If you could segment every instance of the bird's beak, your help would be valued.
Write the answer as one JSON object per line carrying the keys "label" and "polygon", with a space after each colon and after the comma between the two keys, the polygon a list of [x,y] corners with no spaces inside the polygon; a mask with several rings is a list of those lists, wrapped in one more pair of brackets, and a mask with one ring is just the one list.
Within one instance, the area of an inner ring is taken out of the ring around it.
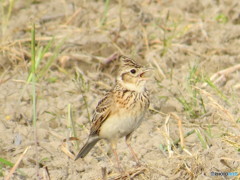
{"label": "bird's beak", "polygon": [[147,68],[142,71],[144,72],[141,72],[139,76],[144,79],[149,79],[151,77],[152,73],[152,69],[148,68]]}

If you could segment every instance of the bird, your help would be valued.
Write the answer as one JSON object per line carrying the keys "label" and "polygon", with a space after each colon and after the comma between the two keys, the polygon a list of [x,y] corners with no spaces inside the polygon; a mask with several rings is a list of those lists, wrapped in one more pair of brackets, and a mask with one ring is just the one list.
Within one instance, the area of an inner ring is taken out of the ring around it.
{"label": "bird", "polygon": [[90,133],[86,142],[84,146],[80,150],[74,159],[84,158],[99,140],[104,139],[111,143],[111,148],[115,156],[119,170],[122,171],[120,164],[117,152],[117,146],[118,139],[125,137],[125,141],[134,159],[139,166],[140,162],[130,143],[131,136],[134,130],[138,128],[144,119],[144,117],[149,107],[150,102],[149,99],[149,93],[146,88],[146,84],[151,75],[150,69],[138,64],[132,59],[123,55],[119,55],[118,60],[120,63],[120,65],[115,85],[110,91],[106,93],[104,97],[99,101],[94,113],[92,120],[92,124],[90,129]]}

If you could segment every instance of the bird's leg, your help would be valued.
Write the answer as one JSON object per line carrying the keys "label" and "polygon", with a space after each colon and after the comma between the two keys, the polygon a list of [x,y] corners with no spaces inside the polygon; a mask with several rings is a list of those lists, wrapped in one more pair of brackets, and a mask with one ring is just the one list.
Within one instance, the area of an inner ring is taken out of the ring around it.
{"label": "bird's leg", "polygon": [[117,162],[118,169],[122,177],[121,178],[121,179],[125,179],[126,176],[129,180],[130,178],[130,177],[128,173],[124,171],[125,170],[121,167],[117,151],[116,152],[117,147],[115,142],[112,142],[111,145],[112,150],[114,154],[115,158]]}
{"label": "bird's leg", "polygon": [[117,147],[115,142],[112,142],[111,145],[112,150],[114,154],[117,164],[118,169],[121,174],[123,174],[124,171],[123,170],[120,164],[120,163],[117,151],[116,152]]}
{"label": "bird's leg", "polygon": [[125,139],[125,141],[128,147],[129,148],[132,155],[134,159],[137,164],[137,166],[141,166],[141,164],[137,156],[132,147],[130,143],[131,135],[132,134],[128,134]]}

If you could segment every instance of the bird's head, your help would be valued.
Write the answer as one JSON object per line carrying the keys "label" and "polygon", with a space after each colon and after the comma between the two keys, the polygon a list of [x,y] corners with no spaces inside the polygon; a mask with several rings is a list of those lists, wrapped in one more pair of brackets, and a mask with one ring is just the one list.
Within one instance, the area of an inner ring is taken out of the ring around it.
{"label": "bird's head", "polygon": [[140,92],[144,91],[146,82],[149,78],[151,75],[150,69],[148,68],[146,68],[138,64],[133,60],[129,58],[124,56],[120,56],[120,60],[121,64],[117,80],[121,85],[127,89]]}

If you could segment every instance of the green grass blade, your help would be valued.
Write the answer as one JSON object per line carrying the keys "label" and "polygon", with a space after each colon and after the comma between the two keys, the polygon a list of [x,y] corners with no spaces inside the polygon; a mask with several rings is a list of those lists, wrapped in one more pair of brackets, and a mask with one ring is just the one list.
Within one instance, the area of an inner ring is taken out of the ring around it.
{"label": "green grass blade", "polygon": [[32,64],[31,69],[32,76],[31,80],[32,88],[32,117],[34,133],[35,150],[36,156],[36,176],[39,176],[39,162],[38,153],[37,130],[37,116],[36,109],[37,111],[36,102],[37,98],[36,97],[36,61],[35,56],[36,58],[35,45],[35,24],[33,24],[32,29],[31,36],[32,34],[31,47],[31,60]]}
{"label": "green grass blade", "polygon": [[220,89],[209,79],[205,79],[205,81],[218,95],[220,97],[226,102],[229,104],[230,104],[227,98],[221,91],[222,90],[218,90]]}
{"label": "green grass blade", "polygon": [[205,149],[209,148],[209,147],[204,137],[201,133],[199,129],[195,129],[195,132],[202,145],[203,148]]}
{"label": "green grass blade", "polygon": [[[43,49],[43,47],[39,47],[37,50],[37,54],[36,58],[35,69],[38,69],[40,63],[44,56],[49,50],[51,47],[52,47],[54,38],[52,38],[52,40],[48,42],[47,47],[46,45]],[[31,82],[32,78],[32,72],[31,72],[28,78],[27,83]]]}
{"label": "green grass blade", "polygon": [[[15,164],[3,158],[0,158],[0,177],[4,175],[3,171],[2,173],[2,169],[4,166],[5,165],[6,166],[13,167],[14,165]],[[17,172],[24,176],[26,176],[26,173],[25,173],[19,169],[17,169]],[[3,166],[1,165],[2,163],[3,165]]]}
{"label": "green grass blade", "polygon": [[4,163],[2,164],[12,167],[15,165],[13,163],[5,159],[1,158],[0,159],[0,163]]}
{"label": "green grass blade", "polygon": [[101,26],[102,26],[106,23],[107,15],[109,7],[109,4],[110,0],[105,0],[105,4],[103,18],[101,20]]}
{"label": "green grass blade", "polygon": [[46,64],[43,68],[39,73],[39,76],[38,77],[40,78],[48,71],[54,60],[58,57],[60,50],[60,49],[62,46],[64,42],[64,39],[55,49],[53,54],[48,60]]}

